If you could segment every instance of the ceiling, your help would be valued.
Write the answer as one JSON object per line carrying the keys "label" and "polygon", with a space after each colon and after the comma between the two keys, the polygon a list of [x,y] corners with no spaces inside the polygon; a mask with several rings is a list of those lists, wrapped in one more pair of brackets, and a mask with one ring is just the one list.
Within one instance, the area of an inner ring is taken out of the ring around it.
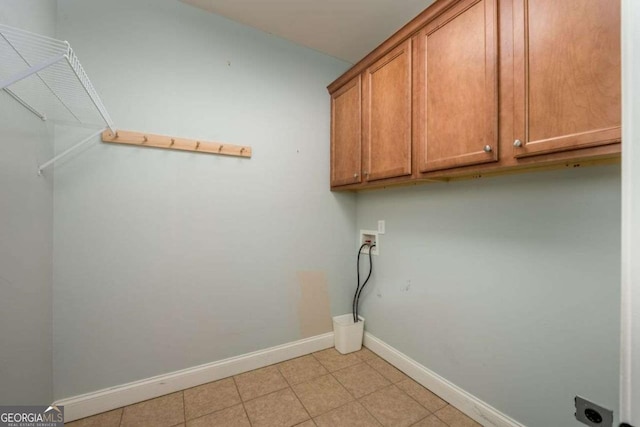
{"label": "ceiling", "polygon": [[180,0],[185,3],[231,19],[349,62],[355,63],[432,3],[435,0]]}

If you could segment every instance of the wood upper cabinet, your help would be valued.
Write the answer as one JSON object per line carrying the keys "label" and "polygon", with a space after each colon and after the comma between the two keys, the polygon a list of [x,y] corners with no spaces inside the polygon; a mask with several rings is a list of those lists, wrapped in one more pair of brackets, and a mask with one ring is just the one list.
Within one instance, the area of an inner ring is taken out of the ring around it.
{"label": "wood upper cabinet", "polygon": [[621,90],[620,0],[437,0],[330,85],[332,116],[331,139],[331,187],[337,190],[354,190],[421,181],[478,177],[583,163],[601,163],[613,161],[620,156]]}
{"label": "wood upper cabinet", "polygon": [[364,155],[363,172],[367,181],[371,181],[411,175],[412,131],[411,117],[412,101],[412,61],[411,40],[409,39],[367,68],[364,73],[363,94],[363,131]]}
{"label": "wood upper cabinet", "polygon": [[331,95],[331,187],[357,183],[361,183],[361,128],[362,124],[361,103],[361,77],[357,76]]}
{"label": "wood upper cabinet", "polygon": [[498,161],[498,106],[497,67],[498,60],[497,0],[462,0],[428,24],[414,36],[415,48],[415,59],[416,105],[414,113],[415,139],[418,149],[418,167],[421,172],[425,172]]}
{"label": "wood upper cabinet", "polygon": [[539,0],[513,0],[514,42],[514,157],[522,157],[614,143],[619,142],[621,137],[620,24],[620,2],[616,0],[581,0],[577,1]]}

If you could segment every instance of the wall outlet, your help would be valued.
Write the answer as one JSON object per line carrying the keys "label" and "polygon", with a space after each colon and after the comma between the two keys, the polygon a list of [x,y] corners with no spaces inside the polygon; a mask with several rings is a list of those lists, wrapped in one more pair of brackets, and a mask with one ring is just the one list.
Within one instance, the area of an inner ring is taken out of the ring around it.
{"label": "wall outlet", "polygon": [[574,400],[575,402],[575,418],[579,421],[591,427],[612,427],[613,423],[613,411],[609,410],[598,405],[579,396],[576,396]]}
{"label": "wall outlet", "polygon": [[385,220],[378,220],[378,234],[385,234],[385,230],[386,226],[385,224]]}
{"label": "wall outlet", "polygon": [[[379,255],[380,243],[378,237],[380,232],[373,230],[360,230],[358,242],[358,249],[364,244],[369,243],[375,246],[371,252],[372,255]],[[363,254],[369,254],[369,247],[365,247],[361,250]]]}

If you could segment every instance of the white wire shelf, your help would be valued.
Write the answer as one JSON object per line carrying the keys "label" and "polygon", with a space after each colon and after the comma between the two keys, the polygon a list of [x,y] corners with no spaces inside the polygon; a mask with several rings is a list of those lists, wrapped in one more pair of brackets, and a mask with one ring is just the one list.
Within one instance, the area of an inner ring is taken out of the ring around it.
{"label": "white wire shelf", "polygon": [[[96,91],[68,42],[58,40],[12,27],[0,24],[0,88],[25,108],[42,120],[50,120],[66,124],[74,124],[84,127],[97,127],[101,130],[97,132],[92,137],[107,129],[117,132],[113,122]],[[92,140],[87,138],[39,167],[39,172],[76,148]]]}

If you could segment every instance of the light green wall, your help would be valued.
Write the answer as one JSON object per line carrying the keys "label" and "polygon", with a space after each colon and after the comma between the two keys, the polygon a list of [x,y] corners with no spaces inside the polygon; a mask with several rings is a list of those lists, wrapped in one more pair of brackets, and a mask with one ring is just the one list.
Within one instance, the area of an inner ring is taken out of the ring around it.
{"label": "light green wall", "polygon": [[[355,196],[329,192],[329,96],[324,87],[348,68],[348,64],[174,0],[60,0],[58,37],[70,41],[119,128],[206,139],[253,147],[251,160],[96,143],[57,165],[55,178],[54,345],[55,398],[63,398],[206,363],[301,339],[297,271],[324,271],[335,315],[349,308],[349,296],[344,289],[356,275],[349,257],[355,234]],[[64,138],[57,147],[61,149],[74,138]]]}
{"label": "light green wall", "polygon": [[[55,398],[67,397],[299,339],[295,272],[302,270],[326,271],[334,314],[347,313],[354,281],[355,235],[357,228],[375,228],[378,218],[387,224],[372,283],[362,299],[367,330],[469,392],[529,427],[576,426],[571,402],[576,393],[618,410],[620,239],[620,169],[614,166],[552,172],[363,193],[356,196],[328,192],[329,101],[324,87],[349,65],[172,0],[98,1],[59,0],[57,37],[70,40],[119,127],[253,145],[254,158],[243,160],[95,144],[60,163],[56,168],[55,209],[51,176],[36,177],[35,166],[52,155],[51,135],[43,124],[0,93],[0,207],[4,219],[0,222],[0,336],[5,344],[0,355],[0,403],[41,403],[51,400],[51,298],[55,306],[54,348]],[[47,34],[55,33],[55,0],[14,0],[0,3],[0,21]],[[58,150],[79,135],[58,128]],[[51,295],[52,232],[55,236],[54,290]]]}
{"label": "light green wall", "polygon": [[[37,176],[37,165],[50,159],[53,154],[53,130],[0,90],[0,383],[0,405],[50,404],[52,400],[52,248],[53,180],[50,175]],[[56,0],[2,0],[0,4],[0,23],[51,36],[55,34]]]}
{"label": "light green wall", "polygon": [[374,276],[361,305],[370,332],[448,380],[529,427],[561,427],[581,425],[573,418],[573,397],[579,394],[617,412],[618,406],[620,259],[620,167],[607,166],[458,182],[431,184],[419,187],[362,193],[357,196],[358,228],[376,228],[378,219],[386,219],[386,234],[381,237],[381,255],[374,259]]}

